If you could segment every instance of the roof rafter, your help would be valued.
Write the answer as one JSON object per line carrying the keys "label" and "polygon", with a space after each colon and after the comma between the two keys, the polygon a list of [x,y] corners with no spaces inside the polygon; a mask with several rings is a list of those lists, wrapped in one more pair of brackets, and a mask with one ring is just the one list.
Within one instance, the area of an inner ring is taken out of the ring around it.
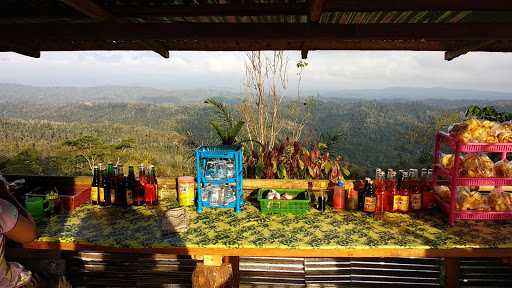
{"label": "roof rafter", "polygon": [[[108,11],[104,8],[95,2],[91,0],[61,0],[67,5],[84,14],[100,22],[115,22],[116,20],[114,16]],[[169,52],[167,48],[160,45],[156,45],[152,43],[143,42],[146,47],[165,58],[169,58]]]}
{"label": "roof rafter", "polygon": [[478,50],[495,42],[495,40],[485,40],[487,41],[482,41],[474,43],[468,44],[457,49],[453,50],[446,51],[444,56],[445,60],[450,61],[458,57],[468,53],[472,51]]}

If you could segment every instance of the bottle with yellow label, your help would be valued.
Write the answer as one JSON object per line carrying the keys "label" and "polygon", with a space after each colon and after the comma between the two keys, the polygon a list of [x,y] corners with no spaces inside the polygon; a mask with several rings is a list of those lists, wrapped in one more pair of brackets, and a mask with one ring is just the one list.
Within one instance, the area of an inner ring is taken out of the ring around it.
{"label": "bottle with yellow label", "polygon": [[373,181],[372,183],[371,179],[367,178],[366,181],[367,182],[366,186],[366,190],[364,196],[364,212],[369,213],[376,213],[377,196],[374,190]]}
{"label": "bottle with yellow label", "polygon": [[97,205],[99,200],[99,189],[100,185],[99,172],[99,168],[98,166],[94,166],[93,173],[93,178],[91,186],[90,197],[92,206],[93,205]]}
{"label": "bottle with yellow label", "polygon": [[400,195],[400,200],[398,206],[398,211],[401,213],[405,213],[409,212],[409,208],[410,194],[409,185],[408,172],[403,172],[401,178],[399,191]]}

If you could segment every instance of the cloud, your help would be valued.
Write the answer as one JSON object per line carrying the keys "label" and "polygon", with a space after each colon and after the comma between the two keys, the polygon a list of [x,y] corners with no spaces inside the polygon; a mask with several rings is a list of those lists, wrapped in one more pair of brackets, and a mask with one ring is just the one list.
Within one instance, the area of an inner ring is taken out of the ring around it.
{"label": "cloud", "polygon": [[[12,53],[0,53],[0,82],[5,82],[44,86],[86,86],[109,85],[137,85],[171,89],[223,87],[241,90],[243,76],[244,54],[240,52],[171,52],[171,59],[165,59],[153,52],[101,52],[44,52],[39,60]],[[498,53],[470,53],[449,62],[445,61],[441,52],[333,51],[310,51],[308,60],[309,64],[303,75],[303,90],[316,91],[338,89],[380,88],[397,86],[412,87],[433,87],[466,88],[512,92],[512,83],[509,79],[512,71],[512,54]],[[297,80],[295,62],[301,57],[299,52],[292,51],[287,53],[290,65],[288,70],[291,90],[295,88]]]}

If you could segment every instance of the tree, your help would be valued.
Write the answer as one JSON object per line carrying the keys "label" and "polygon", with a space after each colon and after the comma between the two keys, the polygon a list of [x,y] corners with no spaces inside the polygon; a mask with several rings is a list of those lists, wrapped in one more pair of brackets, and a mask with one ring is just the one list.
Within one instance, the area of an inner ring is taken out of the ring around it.
{"label": "tree", "polygon": [[86,160],[92,172],[94,167],[97,163],[99,159],[105,155],[109,149],[108,145],[98,138],[94,136],[90,135],[86,135],[75,139],[65,141],[64,145],[68,147]]}
{"label": "tree", "polygon": [[131,138],[127,138],[126,139],[122,139],[119,143],[112,145],[113,150],[116,152],[118,152],[117,158],[116,165],[119,165],[121,161],[121,155],[119,154],[122,154],[129,150],[134,149],[135,147],[134,142],[135,144],[135,140]]}
{"label": "tree", "polygon": [[270,150],[276,143],[280,134],[284,127],[280,110],[283,99],[282,90],[287,89],[287,69],[288,61],[283,51],[275,51],[268,57],[260,51],[251,51],[246,54],[247,60],[245,67],[247,95],[240,105],[241,114],[246,124],[245,128],[248,135],[249,140],[255,140]]}
{"label": "tree", "polygon": [[210,120],[210,125],[214,128],[223,145],[233,145],[238,143],[237,139],[245,123],[241,120],[236,120],[234,116],[232,111],[226,105],[220,101],[212,98],[209,98],[204,102],[216,108],[217,117],[219,121]]}

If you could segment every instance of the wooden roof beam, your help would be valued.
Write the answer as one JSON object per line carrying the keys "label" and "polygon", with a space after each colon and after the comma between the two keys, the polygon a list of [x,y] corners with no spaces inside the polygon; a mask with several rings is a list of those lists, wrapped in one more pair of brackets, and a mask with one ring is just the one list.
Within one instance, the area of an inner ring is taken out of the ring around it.
{"label": "wooden roof beam", "polygon": [[16,48],[18,49],[13,49],[12,53],[13,52],[26,56],[34,58],[40,58],[41,54],[41,52],[40,51],[30,50],[22,48]]}
{"label": "wooden roof beam", "polygon": [[323,6],[326,0],[309,0],[309,22],[312,23],[317,23],[319,22],[321,17],[322,11]]}
{"label": "wooden roof beam", "polygon": [[354,12],[375,11],[407,11],[428,10],[432,11],[455,10],[459,11],[463,10],[482,11],[508,11],[512,10],[512,1],[506,0],[422,0],[327,0],[324,6],[324,10],[329,11],[350,11]]}
{"label": "wooden roof beam", "polygon": [[[86,15],[100,22],[115,22],[116,20],[114,16],[108,11],[104,8],[92,0],[61,0],[66,4],[71,7],[85,15]],[[169,53],[168,48],[158,47],[162,45],[155,45],[150,43],[144,42],[144,46],[165,58],[169,58]]]}
{"label": "wooden roof beam", "polygon": [[470,44],[469,44],[458,49],[447,51],[446,50],[445,55],[444,57],[446,61],[450,61],[458,57],[473,51],[481,49],[495,42],[494,40],[486,40],[488,41],[483,41]]}
{"label": "wooden roof beam", "polygon": [[293,41],[334,40],[414,40],[437,41],[474,41],[497,40],[512,40],[512,23],[472,23],[444,24],[440,23],[430,24],[348,24],[344,25],[332,24],[265,24],[253,23],[239,24],[217,23],[81,23],[64,25],[55,23],[38,23],[36,24],[0,24],[0,39],[6,42],[19,42],[28,39],[41,42],[62,40],[73,41],[140,41],[179,40],[202,41],[207,40],[216,41],[220,39],[227,41],[259,40],[272,41],[284,40]]}

